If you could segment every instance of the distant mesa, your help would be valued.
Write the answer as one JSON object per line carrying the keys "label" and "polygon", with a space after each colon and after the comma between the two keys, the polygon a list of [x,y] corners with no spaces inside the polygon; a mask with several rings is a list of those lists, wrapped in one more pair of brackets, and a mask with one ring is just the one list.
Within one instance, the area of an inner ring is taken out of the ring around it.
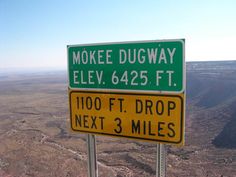
{"label": "distant mesa", "polygon": [[230,109],[234,111],[234,112],[231,117],[231,120],[227,123],[223,129],[219,134],[212,142],[214,146],[220,148],[235,149],[236,147],[236,101],[234,101]]}
{"label": "distant mesa", "polygon": [[195,100],[197,106],[205,108],[211,108],[218,105],[222,104],[236,98],[236,80],[235,76],[236,72],[236,61],[230,61],[226,62],[193,62],[187,63],[187,99],[191,100]]}
{"label": "distant mesa", "polygon": [[213,143],[214,146],[220,148],[235,149],[236,147],[236,117],[233,117],[235,118],[228,123],[226,125],[220,134],[214,139],[212,143]]}
{"label": "distant mesa", "polygon": [[[236,76],[236,61],[227,61],[225,62],[193,62],[187,63],[187,87],[187,105],[189,101],[195,105],[195,106],[200,107],[202,111],[212,111],[217,110],[217,112],[224,111],[225,107],[228,111],[228,117],[220,117],[218,118],[225,122],[224,128],[219,130],[219,134],[213,139],[212,143],[215,147],[219,148],[236,149]],[[200,121],[204,123],[204,120]]]}

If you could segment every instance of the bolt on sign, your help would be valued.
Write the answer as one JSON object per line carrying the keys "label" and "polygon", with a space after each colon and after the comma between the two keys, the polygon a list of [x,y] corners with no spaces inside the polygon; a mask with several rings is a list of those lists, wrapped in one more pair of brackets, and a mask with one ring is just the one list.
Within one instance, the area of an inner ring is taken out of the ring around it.
{"label": "bolt on sign", "polygon": [[72,130],[87,133],[122,137],[180,145],[184,143],[184,126],[185,104],[185,72],[184,49],[184,40],[163,40],[161,41],[148,41],[117,43],[94,44],[88,45],[72,45],[68,46],[68,65],[69,87],[69,99],[71,126]]}

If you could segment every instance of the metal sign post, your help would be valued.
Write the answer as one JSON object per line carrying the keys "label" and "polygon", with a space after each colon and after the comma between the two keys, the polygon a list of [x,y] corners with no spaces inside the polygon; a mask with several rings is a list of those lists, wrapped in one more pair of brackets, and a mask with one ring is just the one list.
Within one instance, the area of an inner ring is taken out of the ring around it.
{"label": "metal sign post", "polygon": [[96,142],[95,135],[88,134],[87,137],[87,143],[88,159],[88,176],[91,177],[98,177],[97,159],[96,156]]}
{"label": "metal sign post", "polygon": [[162,144],[158,143],[157,146],[157,152],[156,167],[156,177],[165,177],[166,175],[166,155],[165,146]]}

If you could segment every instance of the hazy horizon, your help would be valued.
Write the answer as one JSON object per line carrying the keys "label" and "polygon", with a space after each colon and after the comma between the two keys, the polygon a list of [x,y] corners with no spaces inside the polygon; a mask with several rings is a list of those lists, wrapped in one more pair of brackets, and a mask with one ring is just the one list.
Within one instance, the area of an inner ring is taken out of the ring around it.
{"label": "hazy horizon", "polygon": [[[47,71],[45,72],[52,71],[66,71],[67,73],[67,66],[63,67],[53,67],[48,66],[44,67],[12,67],[4,68],[0,68],[0,75],[1,73],[10,72],[34,72]],[[186,61],[186,63],[206,62],[210,63],[208,62],[236,62],[236,60],[217,60],[213,61],[213,60],[208,61],[204,61],[198,60],[200,61]]]}

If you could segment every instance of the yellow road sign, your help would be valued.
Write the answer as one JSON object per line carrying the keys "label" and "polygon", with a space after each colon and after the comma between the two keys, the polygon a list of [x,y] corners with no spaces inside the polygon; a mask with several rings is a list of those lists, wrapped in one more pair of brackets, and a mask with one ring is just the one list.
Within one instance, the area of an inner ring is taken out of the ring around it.
{"label": "yellow road sign", "polygon": [[153,141],[163,143],[177,144],[182,145],[184,142],[184,94],[170,94],[166,95],[160,94],[121,93],[94,92],[88,91],[74,91],[69,91],[70,117],[72,130],[81,132],[94,134],[116,136],[149,141]]}

